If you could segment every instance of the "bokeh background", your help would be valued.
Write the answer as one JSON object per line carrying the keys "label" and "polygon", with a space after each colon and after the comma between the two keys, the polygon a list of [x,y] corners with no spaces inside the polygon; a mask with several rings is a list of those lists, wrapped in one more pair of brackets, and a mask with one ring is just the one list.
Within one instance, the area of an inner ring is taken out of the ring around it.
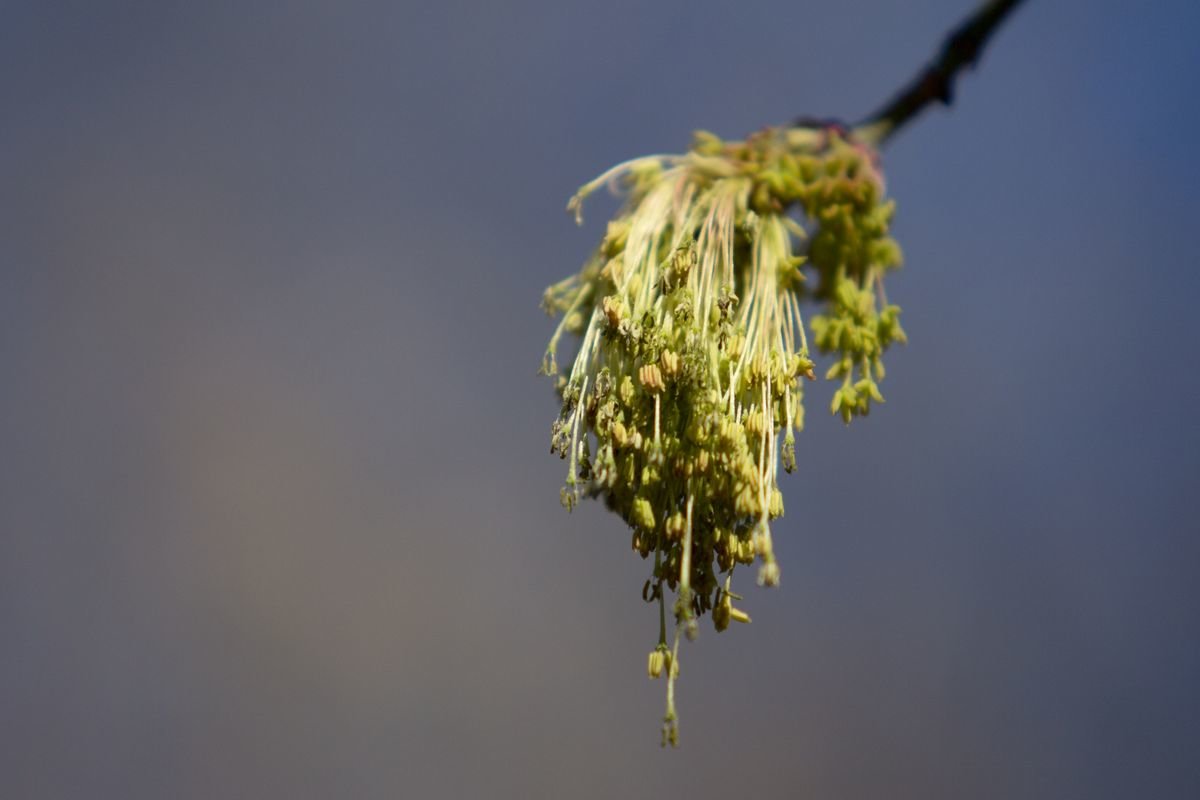
{"label": "bokeh background", "polygon": [[650,797],[1183,798],[1200,796],[1200,385],[1197,358],[1200,10],[1187,0],[1029,2],[999,34],[951,110],[932,110],[897,137],[884,156],[907,266],[889,282],[912,342],[890,358],[886,405],[850,429],[823,413],[833,388],[815,386],[797,474],[784,479],[789,512],[775,534],[785,577],[778,591],[745,588],[754,623],[686,646],[680,688],[683,748],[658,749],[663,687],[643,672],[658,624],[638,595],[646,572],[620,522],[590,502],[568,517],[557,502],[564,466],[547,452],[553,390],[534,374],[552,326],[537,307],[542,288],[580,265],[617,201],[596,199],[581,231],[563,210],[582,181],[629,156],[682,149],[701,126],[731,138],[805,113],[855,119],[899,88],[972,5],[968,0],[784,2],[118,2],[0,4],[0,796],[11,798]]}

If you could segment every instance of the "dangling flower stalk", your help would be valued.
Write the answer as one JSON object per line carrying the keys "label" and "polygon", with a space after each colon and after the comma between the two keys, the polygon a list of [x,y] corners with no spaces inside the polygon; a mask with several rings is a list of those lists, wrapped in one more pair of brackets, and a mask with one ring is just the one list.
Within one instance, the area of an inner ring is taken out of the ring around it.
{"label": "dangling flower stalk", "polygon": [[[584,495],[600,497],[633,528],[633,548],[643,556],[656,555],[649,596],[662,602],[663,586],[675,593],[676,645],[667,651],[665,633],[650,660],[650,674],[660,675],[666,663],[669,703],[664,740],[675,742],[674,683],[678,670],[678,633],[695,636],[696,618],[711,611],[718,631],[750,617],[733,607],[729,579],[736,565],[758,563],[757,583],[771,587],[780,580],[769,523],[784,512],[777,472],[795,469],[794,434],[803,424],[802,381],[815,378],[800,302],[817,299],[826,313],[812,322],[818,348],[839,354],[831,374],[844,379],[835,410],[848,420],[882,399],[875,382],[882,374],[881,353],[902,336],[895,306],[880,306],[883,275],[899,263],[899,251],[886,233],[891,214],[873,151],[833,127],[821,129],[767,129],[743,142],[726,143],[702,133],[689,153],[628,161],[583,187],[568,207],[579,214],[586,195],[614,181],[628,192],[628,201],[582,272],[546,290],[545,307],[564,316],[548,347],[542,370],[558,377],[563,409],[553,427],[552,449],[569,463],[562,500],[569,509]],[[569,373],[559,376],[556,359],[560,337],[569,330],[582,338]]]}

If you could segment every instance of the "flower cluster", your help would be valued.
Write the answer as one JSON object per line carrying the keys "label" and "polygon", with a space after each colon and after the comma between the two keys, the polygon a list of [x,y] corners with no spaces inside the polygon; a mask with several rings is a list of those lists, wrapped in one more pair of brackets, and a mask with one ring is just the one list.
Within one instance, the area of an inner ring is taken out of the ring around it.
{"label": "flower cluster", "polygon": [[[561,501],[570,510],[581,496],[599,497],[632,528],[632,548],[655,563],[642,597],[659,605],[659,642],[648,658],[648,673],[668,680],[664,743],[678,741],[674,694],[680,633],[695,637],[697,618],[709,613],[717,631],[750,618],[734,605],[731,578],[736,566],[758,564],[757,582],[771,587],[780,581],[769,524],[784,513],[777,469],[795,470],[795,432],[803,428],[803,382],[816,378],[800,304],[815,301],[820,312],[811,322],[814,346],[833,357],[827,378],[842,378],[832,410],[848,422],[883,399],[876,382],[883,378],[882,352],[904,338],[896,308],[884,300],[883,275],[901,262],[898,248],[887,232],[893,208],[885,199],[876,153],[843,129],[832,127],[767,129],[741,142],[727,142],[701,132],[687,154],[638,159],[619,165],[580,189],[568,207],[579,216],[583,199],[602,185],[621,182],[629,199],[580,273],[546,289],[544,307],[562,318],[546,352],[542,372],[556,377],[563,407],[552,429],[551,449],[569,463]],[[582,337],[571,369],[561,375],[556,359],[560,338],[568,332]],[[668,647],[665,592],[673,592],[674,644]]]}

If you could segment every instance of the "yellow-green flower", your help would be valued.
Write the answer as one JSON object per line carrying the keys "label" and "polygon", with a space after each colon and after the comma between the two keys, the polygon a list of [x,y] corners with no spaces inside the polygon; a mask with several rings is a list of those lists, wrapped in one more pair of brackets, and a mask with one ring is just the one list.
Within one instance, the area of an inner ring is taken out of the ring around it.
{"label": "yellow-green flower", "polygon": [[[767,129],[736,143],[701,132],[689,153],[636,159],[619,165],[582,187],[567,207],[579,217],[585,197],[604,184],[618,183],[629,198],[582,271],[547,289],[543,306],[562,317],[546,352],[542,371],[554,376],[564,405],[552,428],[552,450],[569,463],[563,502],[570,509],[582,495],[600,497],[634,529],[634,547],[644,558],[654,553],[651,594],[660,606],[660,638],[648,672],[655,677],[668,661],[668,708],[664,741],[676,741],[674,697],[680,631],[694,636],[696,618],[711,611],[718,630],[750,617],[730,604],[729,581],[738,563],[759,562],[758,584],[776,585],[780,572],[772,547],[771,520],[784,514],[778,466],[795,469],[794,432],[802,427],[803,382],[816,377],[800,307],[808,301],[820,312],[810,322],[816,350],[833,355],[829,377],[843,379],[831,408],[848,422],[881,400],[882,354],[892,342],[904,340],[897,307],[885,304],[883,274],[900,264],[899,250],[887,233],[894,206],[886,200],[876,152],[838,127]],[[571,369],[559,375],[556,356],[561,337],[569,332],[581,338]],[[674,591],[675,642],[667,651],[664,590]]]}

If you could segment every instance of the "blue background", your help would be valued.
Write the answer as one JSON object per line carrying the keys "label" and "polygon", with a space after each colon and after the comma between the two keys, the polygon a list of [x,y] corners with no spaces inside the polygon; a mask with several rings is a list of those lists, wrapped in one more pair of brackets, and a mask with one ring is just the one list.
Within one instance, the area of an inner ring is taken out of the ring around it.
{"label": "blue background", "polygon": [[0,12],[0,794],[7,798],[639,797],[1184,798],[1200,796],[1200,372],[1197,368],[1200,75],[1197,4],[1033,0],[997,36],[951,110],[933,109],[894,139],[884,157],[907,266],[889,282],[911,340],[890,359],[884,407],[848,429],[824,413],[834,387],[816,385],[776,541],[784,573],[779,590],[745,589],[754,623],[686,645],[679,693],[683,748],[658,750],[663,685],[644,676],[658,621],[638,596],[646,571],[620,522],[590,502],[568,517],[557,504],[563,465],[547,453],[556,400],[535,371],[553,324],[537,309],[543,286],[579,268],[617,201],[598,198],[580,231],[563,209],[578,184],[628,156],[682,150],[697,127],[732,138],[804,113],[853,119],[873,109],[913,73],[973,3],[957,0],[805,2],[162,2],[4,2]]}

